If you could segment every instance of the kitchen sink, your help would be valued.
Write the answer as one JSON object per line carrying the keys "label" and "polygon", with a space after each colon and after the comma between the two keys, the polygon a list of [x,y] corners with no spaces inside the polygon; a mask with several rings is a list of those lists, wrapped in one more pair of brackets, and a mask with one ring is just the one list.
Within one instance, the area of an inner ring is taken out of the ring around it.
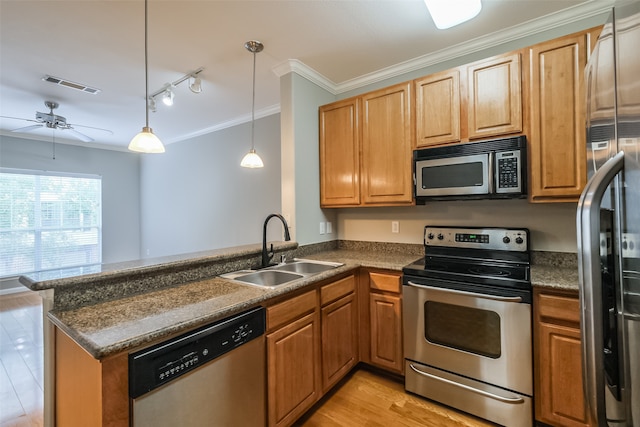
{"label": "kitchen sink", "polygon": [[275,288],[305,277],[308,277],[345,265],[340,263],[329,262],[301,259],[294,259],[294,260],[258,270],[244,270],[223,274],[220,277],[248,284],[270,288]]}

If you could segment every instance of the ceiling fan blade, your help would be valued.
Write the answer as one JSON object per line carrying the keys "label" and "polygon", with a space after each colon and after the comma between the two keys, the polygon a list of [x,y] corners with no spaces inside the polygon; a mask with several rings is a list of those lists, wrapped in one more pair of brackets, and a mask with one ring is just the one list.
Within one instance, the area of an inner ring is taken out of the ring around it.
{"label": "ceiling fan blade", "polygon": [[111,135],[113,135],[113,131],[107,129],[95,127],[81,125],[73,124],[68,124],[68,126],[77,127],[95,130],[106,132],[110,134]]}
{"label": "ceiling fan blade", "polygon": [[15,129],[11,130],[11,132],[26,132],[39,128],[43,127],[43,125],[42,124],[38,124],[36,125],[32,125]]}
{"label": "ceiling fan blade", "polygon": [[79,139],[84,142],[92,142],[95,140],[94,139],[80,132],[79,132],[72,128],[68,128],[63,130],[67,130],[71,133],[78,139]]}
{"label": "ceiling fan blade", "polygon": [[40,123],[39,121],[33,119],[21,118],[20,117],[4,116],[0,115],[0,118],[9,119],[19,120]]}

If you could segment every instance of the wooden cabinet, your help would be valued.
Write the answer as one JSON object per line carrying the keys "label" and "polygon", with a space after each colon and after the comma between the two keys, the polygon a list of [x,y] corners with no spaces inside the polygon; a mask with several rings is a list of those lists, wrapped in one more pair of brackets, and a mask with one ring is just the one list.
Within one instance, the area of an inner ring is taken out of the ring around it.
{"label": "wooden cabinet", "polygon": [[577,292],[564,292],[541,290],[536,289],[534,293],[534,324],[535,416],[536,420],[555,426],[565,426],[569,427],[588,426],[586,410],[583,394],[579,308],[578,296]]}
{"label": "wooden cabinet", "polygon": [[340,206],[356,206],[360,204],[360,139],[358,122],[359,116],[359,99],[353,98],[320,107],[319,114],[320,140],[320,184],[321,206],[325,207]]}
{"label": "wooden cabinet", "polygon": [[407,82],[369,93],[362,96],[362,158],[361,167],[362,189],[362,201],[364,205],[410,205],[413,201],[412,161],[413,140],[412,135],[413,122],[411,116],[411,83]]}
{"label": "wooden cabinet", "polygon": [[585,93],[584,72],[590,47],[588,30],[535,45],[528,49],[528,78],[531,103],[530,119],[531,129],[529,138],[530,185],[529,198],[531,202],[562,202],[577,201],[586,183],[585,117]]}
{"label": "wooden cabinet", "polygon": [[522,82],[520,60],[520,52],[497,56],[470,64],[466,67],[467,73],[467,99],[468,135],[469,139],[482,138],[506,134],[523,132],[522,105]]}
{"label": "wooden cabinet", "polygon": [[392,206],[413,204],[412,158],[413,140],[413,123],[411,109],[411,83],[408,82],[365,94],[360,97],[341,101],[320,107],[320,190],[322,207],[344,207],[364,205]]}
{"label": "wooden cabinet", "polygon": [[398,373],[402,373],[404,364],[402,342],[401,274],[376,272],[370,271],[369,276],[369,311],[370,363]]}
{"label": "wooden cabinet", "polygon": [[123,353],[100,361],[95,359],[58,328],[55,328],[56,352],[55,375],[55,422],[56,426],[75,427],[98,426],[113,427],[129,427],[128,362],[128,355]]}
{"label": "wooden cabinet", "polygon": [[424,147],[435,145],[458,142],[461,140],[460,113],[461,100],[460,95],[460,70],[452,69],[430,75],[414,80],[415,93],[416,129],[416,147]]}
{"label": "wooden cabinet", "polygon": [[267,308],[267,330],[271,331],[266,337],[267,346],[268,426],[289,426],[318,400],[321,394],[320,379],[320,324],[317,307],[316,291],[314,290]]}
{"label": "wooden cabinet", "polygon": [[356,365],[359,359],[357,329],[358,325],[355,277],[353,275],[324,286],[320,290],[322,339],[322,384],[323,392],[327,391]]}

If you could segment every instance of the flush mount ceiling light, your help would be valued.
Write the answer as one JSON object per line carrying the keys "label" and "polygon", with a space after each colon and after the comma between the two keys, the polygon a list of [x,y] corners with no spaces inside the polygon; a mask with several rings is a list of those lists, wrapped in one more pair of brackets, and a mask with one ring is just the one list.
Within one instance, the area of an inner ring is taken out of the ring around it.
{"label": "flush mount ceiling light", "polygon": [[[202,82],[200,74],[205,68],[201,67],[188,73],[171,83],[167,83],[160,89],[152,93],[148,98],[150,103],[154,105],[157,100],[156,97],[161,97],[163,104],[169,106],[173,105],[175,96],[175,90],[177,86],[185,81],[189,81],[189,87],[190,91],[197,94],[202,92]],[[151,110],[155,112],[155,108]]]}
{"label": "flush mount ceiling light", "polygon": [[144,55],[145,59],[145,113],[146,123],[141,132],[136,135],[131,141],[128,147],[129,150],[137,152],[150,153],[163,153],[165,150],[164,146],[158,137],[153,134],[152,130],[149,126],[149,107],[148,84],[148,29],[148,0],[145,0],[145,22],[144,26],[145,36],[145,51]]}
{"label": "flush mount ceiling light", "polygon": [[255,84],[256,54],[262,51],[264,47],[262,43],[258,41],[247,41],[244,46],[249,52],[253,53],[253,83],[252,106],[251,133],[251,148],[247,154],[243,158],[241,162],[241,167],[252,168],[262,168],[264,165],[262,160],[256,152],[254,146],[254,133],[255,111]]}
{"label": "flush mount ceiling light", "polygon": [[424,0],[431,16],[435,24],[438,29],[447,29],[462,23],[471,19],[478,15],[482,7],[481,0]]}

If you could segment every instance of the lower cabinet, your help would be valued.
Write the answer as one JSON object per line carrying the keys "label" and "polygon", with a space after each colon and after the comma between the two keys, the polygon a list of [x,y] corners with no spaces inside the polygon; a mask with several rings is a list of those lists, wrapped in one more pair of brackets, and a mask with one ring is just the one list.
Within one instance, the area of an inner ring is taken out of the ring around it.
{"label": "lower cabinet", "polygon": [[357,320],[357,312],[355,276],[351,275],[267,308],[267,337],[268,426],[290,426],[338,381],[352,369],[358,361]]}
{"label": "lower cabinet", "polygon": [[535,407],[535,420],[554,426],[565,426],[569,427],[588,426],[586,410],[583,394],[579,304],[577,292],[548,291],[535,289],[534,297]]}
{"label": "lower cabinet", "polygon": [[397,373],[403,373],[404,362],[403,357],[402,342],[401,273],[386,273],[370,271],[368,274],[369,278],[369,311],[370,363]]}

